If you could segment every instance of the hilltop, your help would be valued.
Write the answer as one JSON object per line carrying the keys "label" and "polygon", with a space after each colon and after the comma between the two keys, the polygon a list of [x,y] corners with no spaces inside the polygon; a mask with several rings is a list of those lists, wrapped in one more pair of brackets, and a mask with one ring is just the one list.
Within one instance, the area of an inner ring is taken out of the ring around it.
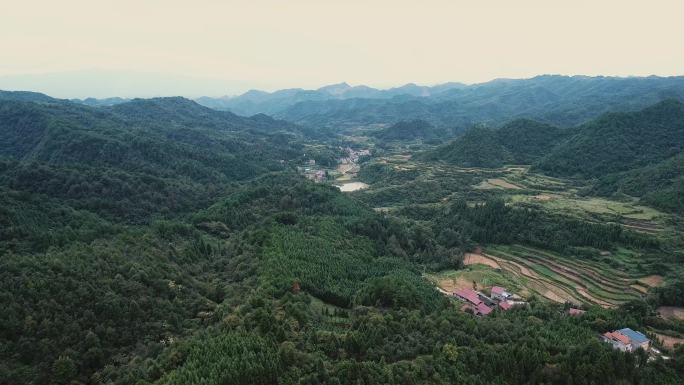
{"label": "hilltop", "polygon": [[667,100],[636,112],[609,113],[585,124],[577,128],[571,136],[541,160],[538,165],[539,170],[556,175],[577,175],[587,177],[594,177],[624,171],[658,162],[680,153],[684,148],[684,104],[677,100]]}
{"label": "hilltop", "polygon": [[423,157],[433,160],[440,160],[466,167],[500,167],[506,164],[530,164],[535,162],[550,151],[568,135],[568,131],[551,125],[526,119],[519,119],[506,124],[498,129],[477,126],[465,131],[462,135],[448,143],[428,153]]}

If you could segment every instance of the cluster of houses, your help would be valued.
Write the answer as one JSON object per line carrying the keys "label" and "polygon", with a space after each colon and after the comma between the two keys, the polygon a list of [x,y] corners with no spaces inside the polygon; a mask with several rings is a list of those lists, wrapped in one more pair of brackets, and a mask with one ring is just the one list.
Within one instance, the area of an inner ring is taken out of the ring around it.
{"label": "cluster of houses", "polygon": [[491,313],[497,307],[503,311],[509,310],[516,306],[526,305],[526,303],[507,291],[503,288],[498,286],[491,287],[490,297],[481,292],[470,289],[460,289],[454,292],[453,296],[465,303],[460,307],[464,311],[469,311],[478,316],[485,316]]}
{"label": "cluster of houses", "polygon": [[615,349],[625,352],[632,352],[640,348],[644,349],[646,351],[650,350],[651,342],[644,334],[628,328],[624,328],[610,332],[607,332],[602,335],[602,339],[606,342],[610,343],[613,347]]}
{"label": "cluster of houses", "polygon": [[342,164],[354,164],[358,162],[360,156],[369,156],[371,151],[367,149],[361,150],[355,150],[349,147],[342,149],[347,152],[347,157],[340,158],[339,161]]}
{"label": "cluster of houses", "polygon": [[[498,307],[501,311],[506,311],[516,306],[526,305],[526,302],[520,301],[518,297],[510,293],[501,287],[495,286],[491,288],[490,297],[481,292],[466,288],[457,290],[453,292],[453,296],[463,302],[460,310],[471,312],[477,316],[485,316],[489,314]],[[625,352],[633,352],[640,348],[655,354],[660,354],[657,350],[651,346],[651,340],[643,334],[628,328],[625,328],[605,333],[601,336],[603,341],[611,344],[613,348]],[[583,315],[586,311],[576,308],[571,308],[567,310],[567,315],[578,317]]]}
{"label": "cluster of houses", "polygon": [[305,169],[304,174],[306,178],[312,180],[316,182],[322,182],[326,180],[327,179],[327,175],[325,170],[315,170]]}

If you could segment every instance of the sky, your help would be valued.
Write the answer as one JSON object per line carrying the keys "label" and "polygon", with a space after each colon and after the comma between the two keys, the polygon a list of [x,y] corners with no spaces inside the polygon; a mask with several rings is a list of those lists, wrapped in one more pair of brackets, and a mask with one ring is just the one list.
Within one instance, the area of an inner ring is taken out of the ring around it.
{"label": "sky", "polygon": [[498,78],[526,78],[541,74],[635,76],[684,74],[684,22],[684,2],[680,0],[449,0],[406,1],[402,0],[256,0],[242,1],[220,0],[20,0],[0,0],[0,89],[20,89],[44,92],[56,97],[213,96],[238,94],[252,88],[271,90],[294,87],[313,88],[342,81],[384,88],[410,83],[431,85],[451,81],[476,83]]}

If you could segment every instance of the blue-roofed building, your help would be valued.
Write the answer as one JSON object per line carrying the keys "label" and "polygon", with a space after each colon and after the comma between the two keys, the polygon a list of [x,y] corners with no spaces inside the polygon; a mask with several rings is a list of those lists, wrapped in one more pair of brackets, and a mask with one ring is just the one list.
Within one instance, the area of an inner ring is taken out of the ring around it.
{"label": "blue-roofed building", "polygon": [[627,336],[628,337],[634,342],[641,344],[641,343],[649,341],[649,339],[643,334],[639,332],[633,330],[629,328],[624,328],[619,330],[622,334]]}
{"label": "blue-roofed building", "polygon": [[643,334],[628,328],[624,328],[612,332],[608,332],[603,335],[604,340],[612,344],[614,348],[624,351],[628,351],[631,352],[639,348],[643,348],[645,350],[649,350],[650,346],[650,340]]}

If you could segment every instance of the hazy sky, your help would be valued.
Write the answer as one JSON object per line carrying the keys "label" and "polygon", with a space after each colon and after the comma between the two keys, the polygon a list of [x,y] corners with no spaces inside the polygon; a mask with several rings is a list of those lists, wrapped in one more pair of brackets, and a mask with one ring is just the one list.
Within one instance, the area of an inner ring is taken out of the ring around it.
{"label": "hazy sky", "polygon": [[188,96],[234,94],[252,88],[314,87],[343,81],[385,87],[408,83],[431,84],[449,81],[480,82],[499,77],[521,78],[548,73],[597,75],[684,75],[684,0],[532,0],[368,1],[284,0],[280,1],[158,0],[0,0],[0,89],[33,89],[61,97],[106,96],[143,96],[182,94]]}

